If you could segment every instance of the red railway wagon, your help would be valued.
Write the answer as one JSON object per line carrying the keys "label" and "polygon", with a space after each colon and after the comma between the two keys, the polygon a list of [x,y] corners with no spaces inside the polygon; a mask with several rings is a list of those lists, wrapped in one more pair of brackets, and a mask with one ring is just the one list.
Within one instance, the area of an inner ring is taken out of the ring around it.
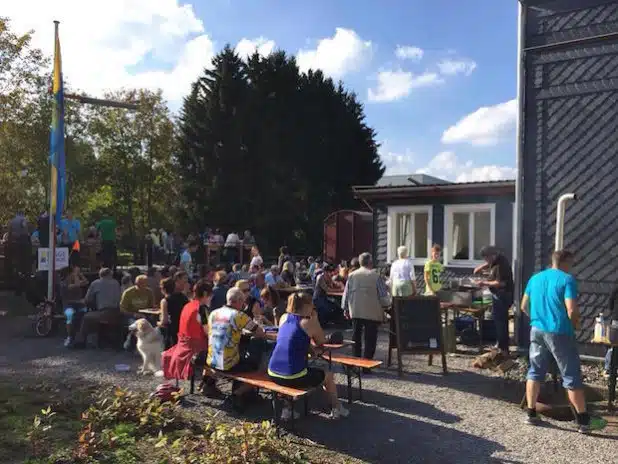
{"label": "red railway wagon", "polygon": [[338,263],[343,260],[349,260],[363,252],[372,252],[373,234],[373,214],[368,212],[349,210],[342,210],[331,213],[324,221],[323,257],[328,261],[334,263]]}

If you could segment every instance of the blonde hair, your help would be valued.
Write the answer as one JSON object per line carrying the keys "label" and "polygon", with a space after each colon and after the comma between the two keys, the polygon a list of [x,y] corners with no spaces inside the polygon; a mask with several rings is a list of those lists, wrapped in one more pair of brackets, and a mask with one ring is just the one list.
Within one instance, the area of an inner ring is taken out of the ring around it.
{"label": "blonde hair", "polygon": [[306,292],[295,292],[289,295],[286,310],[287,313],[299,314],[305,306],[309,305],[313,306],[312,295]]}
{"label": "blonde hair", "polygon": [[142,274],[143,275],[138,275],[135,279],[135,283],[136,285],[140,282],[149,280],[147,276]]}
{"label": "blonde hair", "polygon": [[397,254],[399,259],[404,259],[408,257],[408,248],[405,246],[399,246],[397,249]]}
{"label": "blonde hair", "polygon": [[250,284],[249,280],[241,279],[242,280],[238,280],[235,284],[235,288],[243,290],[241,289],[244,287],[250,289]]}

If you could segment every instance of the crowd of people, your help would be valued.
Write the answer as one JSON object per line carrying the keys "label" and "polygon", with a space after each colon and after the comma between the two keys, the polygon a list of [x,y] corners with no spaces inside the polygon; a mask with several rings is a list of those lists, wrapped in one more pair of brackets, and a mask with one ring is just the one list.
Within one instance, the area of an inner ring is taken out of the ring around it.
{"label": "crowd of people", "polygon": [[[164,336],[167,357],[164,366],[168,378],[187,378],[190,360],[196,355],[205,366],[202,390],[207,395],[220,395],[211,372],[222,371],[233,372],[259,369],[263,358],[268,360],[265,368],[273,382],[301,388],[323,385],[331,400],[333,418],[345,417],[349,412],[338,402],[333,376],[317,363],[308,364],[309,355],[319,360],[320,347],[327,339],[322,328],[331,323],[351,318],[355,357],[374,358],[378,331],[392,297],[406,297],[419,294],[441,296],[443,273],[440,245],[433,245],[419,283],[406,246],[398,247],[397,259],[381,272],[375,272],[369,252],[336,266],[318,259],[294,260],[286,247],[281,247],[278,261],[267,267],[254,238],[248,230],[241,236],[232,231],[225,239],[220,231],[208,229],[202,234],[188,235],[185,240],[161,229],[152,229],[146,239],[150,261],[168,263],[162,268],[150,267],[146,274],[127,273],[118,279],[114,272],[116,260],[116,224],[112,218],[103,218],[88,229],[84,239],[79,222],[68,212],[58,226],[57,244],[72,246],[80,240],[95,242],[102,266],[97,279],[89,285],[76,260],[63,272],[61,298],[66,318],[66,347],[83,348],[102,323],[117,328],[131,326],[146,309],[158,309],[156,327]],[[584,432],[591,428],[591,418],[586,408],[575,330],[579,324],[576,281],[570,273],[574,254],[564,250],[553,253],[551,268],[534,275],[527,284],[520,309],[529,315],[531,327],[530,366],[526,391],[528,424],[538,424],[536,405],[541,383],[554,359],[577,415],[578,430]],[[509,312],[514,300],[513,272],[508,259],[495,247],[485,247],[481,253],[485,263],[474,270],[474,274],[485,274],[477,283],[491,292],[493,321],[496,329],[496,348],[509,355]],[[42,214],[33,232],[23,214],[18,214],[10,221],[4,241],[8,267],[14,266],[12,275],[29,272],[33,246],[47,246],[49,217]],[[201,250],[222,249],[224,259],[216,267],[200,263]],[[232,397],[238,406],[251,399],[253,392],[248,385],[235,385]],[[266,333],[277,331],[275,346],[268,344]],[[125,349],[132,349],[133,341],[130,332],[124,342]],[[247,249],[249,256],[241,266],[239,253]],[[292,408],[285,407],[282,416],[285,420],[292,416]],[[612,311],[618,297],[609,298]],[[340,304],[332,295],[341,295]]]}

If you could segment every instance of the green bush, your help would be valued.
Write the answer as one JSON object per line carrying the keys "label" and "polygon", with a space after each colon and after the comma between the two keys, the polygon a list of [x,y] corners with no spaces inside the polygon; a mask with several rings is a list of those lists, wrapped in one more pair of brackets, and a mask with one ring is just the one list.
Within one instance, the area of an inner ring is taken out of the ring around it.
{"label": "green bush", "polygon": [[203,425],[187,419],[176,401],[162,403],[155,398],[117,388],[98,395],[93,403],[82,415],[83,426],[73,453],[73,462],[82,464],[94,462],[113,464],[129,464],[143,462],[195,464],[275,464],[300,464],[309,462],[296,447],[290,444],[288,440],[277,437],[276,429],[267,421],[260,424],[219,422],[213,416]]}

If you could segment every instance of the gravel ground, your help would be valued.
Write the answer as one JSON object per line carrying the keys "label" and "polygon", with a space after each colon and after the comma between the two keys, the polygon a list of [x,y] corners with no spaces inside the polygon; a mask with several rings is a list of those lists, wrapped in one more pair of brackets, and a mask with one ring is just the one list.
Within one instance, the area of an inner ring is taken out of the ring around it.
{"label": "gravel ground", "polygon": [[[547,420],[546,426],[534,428],[522,425],[523,414],[517,404],[521,396],[521,385],[513,380],[506,380],[493,373],[470,368],[471,357],[462,356],[449,357],[449,375],[442,377],[439,360],[433,367],[427,366],[427,357],[405,356],[405,376],[400,380],[393,369],[378,369],[375,374],[364,379],[364,401],[352,404],[350,418],[340,421],[328,421],[323,411],[327,409],[320,395],[312,397],[311,406],[313,414],[297,423],[296,435],[305,442],[309,439],[316,454],[328,456],[331,462],[404,463],[609,463],[618,462],[618,417],[610,417],[610,424],[604,431],[593,436],[583,436],[574,432],[573,423]],[[103,385],[119,385],[131,389],[152,390],[158,381],[151,377],[140,377],[135,372],[140,360],[137,355],[107,350],[68,351],[62,347],[62,338],[38,339],[24,336],[24,322],[5,317],[0,319],[0,376],[10,376],[18,382],[20,378],[52,379],[60,382],[80,380]],[[222,404],[197,396],[190,398],[188,407],[200,414],[218,410]],[[244,418],[261,419],[270,417],[269,403],[264,401],[249,410]],[[386,333],[381,333],[377,359],[386,359]],[[113,367],[119,363],[130,364],[131,372],[118,374]],[[344,376],[338,375],[338,384],[345,385]]]}

